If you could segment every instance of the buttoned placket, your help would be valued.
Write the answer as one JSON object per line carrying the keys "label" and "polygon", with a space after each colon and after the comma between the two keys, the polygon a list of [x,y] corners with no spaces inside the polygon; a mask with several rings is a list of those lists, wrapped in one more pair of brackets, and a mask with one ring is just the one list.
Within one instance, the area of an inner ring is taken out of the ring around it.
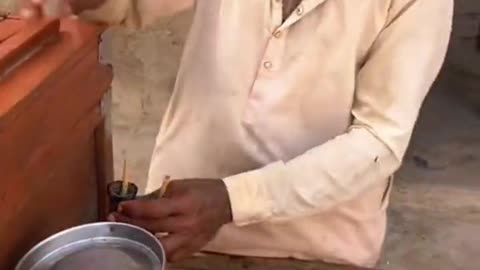
{"label": "buttoned placket", "polygon": [[251,89],[245,113],[244,121],[248,123],[253,123],[258,113],[261,109],[264,98],[271,91],[267,91],[267,89],[272,89],[271,83],[280,70],[285,47],[286,35],[287,30],[279,31],[278,30],[282,24],[282,10],[283,0],[270,0],[270,19],[267,27],[270,32],[269,36],[265,45],[264,53],[257,71],[257,74]]}
{"label": "buttoned placket", "polygon": [[274,71],[279,69],[281,64],[281,59],[283,52],[285,40],[284,36],[281,31],[278,30],[282,24],[282,20],[283,16],[282,12],[283,6],[283,0],[272,0],[271,9],[271,25],[273,25],[273,29],[271,35],[268,39],[265,49],[262,66],[258,74],[259,76],[264,75],[271,75]]}
{"label": "buttoned placket", "polygon": [[283,23],[283,0],[270,0],[271,15],[268,27],[271,31],[266,43],[264,53],[259,66],[255,80],[251,89],[247,106],[245,113],[244,121],[248,123],[253,123],[258,115],[260,115],[263,107],[262,105],[267,96],[273,94],[270,92],[279,88],[278,80],[274,79],[281,74],[282,64],[284,57],[288,32],[293,24],[302,18],[315,7],[327,0],[303,0],[291,15]]}
{"label": "buttoned placket", "polygon": [[270,24],[273,28],[271,35],[268,39],[262,61],[262,64],[257,75],[257,80],[264,76],[270,77],[277,71],[280,69],[285,47],[286,37],[288,31],[291,25],[292,25],[303,17],[307,13],[315,7],[327,0],[303,0],[295,10],[287,19],[284,23],[282,11],[283,7],[283,0],[271,0],[271,19]]}

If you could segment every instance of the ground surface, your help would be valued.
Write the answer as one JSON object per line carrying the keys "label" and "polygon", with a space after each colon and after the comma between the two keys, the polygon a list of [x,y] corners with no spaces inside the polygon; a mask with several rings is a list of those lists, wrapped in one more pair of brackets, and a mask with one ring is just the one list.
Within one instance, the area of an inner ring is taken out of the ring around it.
{"label": "ground surface", "polygon": [[416,130],[410,150],[403,167],[396,178],[396,186],[391,200],[389,233],[385,249],[385,255],[381,265],[388,270],[413,269],[431,270],[442,269],[480,270],[480,115],[466,106],[451,93],[455,93],[454,85],[442,82],[427,100]]}

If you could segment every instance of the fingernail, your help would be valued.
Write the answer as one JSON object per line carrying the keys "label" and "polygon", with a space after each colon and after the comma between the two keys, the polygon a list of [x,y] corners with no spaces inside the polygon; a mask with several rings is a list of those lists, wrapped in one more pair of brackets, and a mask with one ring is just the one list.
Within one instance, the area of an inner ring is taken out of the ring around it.
{"label": "fingernail", "polygon": [[43,0],[32,0],[32,3],[37,4],[42,4]]}
{"label": "fingernail", "polygon": [[116,220],[115,221],[115,216],[112,214],[110,214],[107,218],[107,220],[111,222],[115,222]]}
{"label": "fingernail", "polygon": [[123,206],[124,205],[120,204],[117,209],[117,212],[121,213],[123,210]]}

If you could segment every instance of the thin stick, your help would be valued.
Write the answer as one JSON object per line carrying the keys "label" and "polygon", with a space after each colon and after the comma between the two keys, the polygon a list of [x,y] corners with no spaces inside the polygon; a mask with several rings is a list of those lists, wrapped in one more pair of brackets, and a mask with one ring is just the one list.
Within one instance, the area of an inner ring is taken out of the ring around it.
{"label": "thin stick", "polygon": [[170,178],[171,177],[167,175],[167,177],[166,175],[163,183],[160,189],[159,197],[161,197],[166,193],[169,183],[171,182]]}
{"label": "thin stick", "polygon": [[128,180],[127,173],[127,161],[128,160],[124,159],[123,167],[122,184],[121,196],[126,196],[128,193],[128,188],[129,184],[127,178]]}

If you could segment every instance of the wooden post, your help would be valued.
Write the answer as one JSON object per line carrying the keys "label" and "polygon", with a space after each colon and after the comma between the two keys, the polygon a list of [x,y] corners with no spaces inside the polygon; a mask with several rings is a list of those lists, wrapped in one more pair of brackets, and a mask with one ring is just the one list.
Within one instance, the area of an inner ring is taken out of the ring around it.
{"label": "wooden post", "polygon": [[108,205],[107,188],[108,184],[114,181],[113,158],[112,127],[111,129],[111,102],[112,94],[110,89],[103,97],[101,107],[103,119],[100,125],[95,129],[95,151],[97,172],[98,212],[98,217],[99,221],[105,220],[108,214]]}

